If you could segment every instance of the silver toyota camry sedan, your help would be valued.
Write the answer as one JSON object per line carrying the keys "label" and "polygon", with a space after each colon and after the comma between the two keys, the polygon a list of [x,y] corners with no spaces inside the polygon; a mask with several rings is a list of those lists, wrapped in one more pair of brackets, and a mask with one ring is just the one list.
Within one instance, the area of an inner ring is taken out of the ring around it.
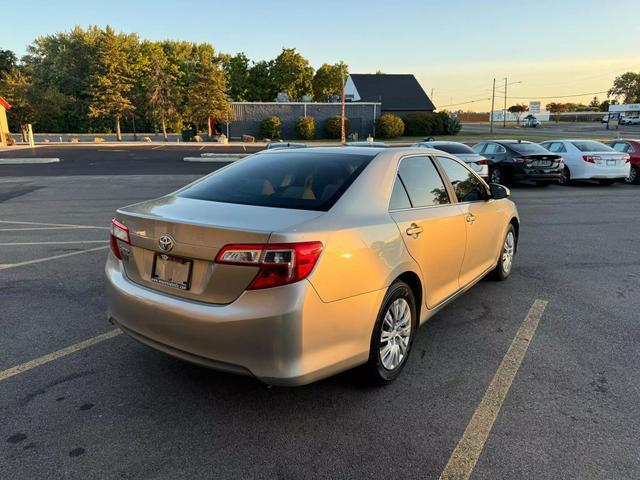
{"label": "silver toyota camry sedan", "polygon": [[519,220],[515,206],[508,198],[509,190],[497,184],[489,185],[451,154],[424,148],[324,148],[272,150],[245,158],[166,196],[119,209],[111,224],[111,249],[106,266],[109,320],[127,334],[145,344],[179,358],[211,368],[253,376],[269,384],[302,385],[357,366],[372,381],[381,385],[395,379],[406,364],[417,328],[437,311],[488,274],[501,281],[509,277],[517,247]]}

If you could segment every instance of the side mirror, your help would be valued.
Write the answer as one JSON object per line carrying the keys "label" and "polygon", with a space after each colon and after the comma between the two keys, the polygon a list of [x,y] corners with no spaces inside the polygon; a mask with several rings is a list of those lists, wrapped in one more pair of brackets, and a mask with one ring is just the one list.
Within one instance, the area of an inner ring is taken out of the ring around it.
{"label": "side mirror", "polygon": [[490,189],[491,197],[496,200],[507,198],[510,196],[510,190],[506,187],[502,185],[494,183],[490,183]]}

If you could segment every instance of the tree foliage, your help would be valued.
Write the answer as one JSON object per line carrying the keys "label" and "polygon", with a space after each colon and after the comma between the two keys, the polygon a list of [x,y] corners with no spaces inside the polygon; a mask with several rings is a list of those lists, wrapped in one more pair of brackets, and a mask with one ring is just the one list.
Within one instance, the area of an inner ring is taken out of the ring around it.
{"label": "tree foliage", "polygon": [[[327,137],[335,139],[337,138],[341,138],[341,133],[342,129],[341,122],[341,115],[331,117],[327,118],[324,123],[324,130]],[[350,120],[345,117],[345,134],[349,134],[350,130]]]}
{"label": "tree foliage", "polygon": [[348,75],[348,67],[343,61],[332,65],[324,63],[316,72],[312,81],[314,100],[318,102],[325,102],[329,96],[342,94],[342,83],[343,75],[345,82]]}
{"label": "tree foliage", "polygon": [[260,127],[260,131],[263,138],[275,139],[279,139],[281,136],[281,127],[282,123],[279,117],[274,115],[266,118],[261,122]]}
{"label": "tree foliage", "polygon": [[313,89],[312,85],[313,73],[313,69],[307,60],[293,48],[289,49],[283,48],[282,52],[276,58],[271,65],[270,72],[270,76],[277,93],[281,92],[286,93],[291,100],[301,101],[303,96],[312,94]]}
{"label": "tree foliage", "polygon": [[529,110],[528,106],[527,106],[523,104],[516,104],[511,106],[506,110],[509,112],[515,115],[516,115],[517,123],[521,122],[520,121],[520,118],[523,113]]}
{"label": "tree foliage", "polygon": [[36,130],[54,133],[113,132],[120,125],[123,130],[132,132],[134,120],[138,131],[178,131],[192,123],[203,128],[211,116],[223,124],[230,113],[229,99],[240,101],[274,101],[278,92],[286,92],[293,101],[314,94],[319,102],[340,91],[340,68],[348,69],[342,62],[321,67],[316,77],[308,61],[294,49],[284,48],[277,58],[252,62],[243,52],[232,55],[217,52],[208,44],[172,40],[156,41],[141,40],[135,35],[118,32],[109,27],[91,26],[39,37],[28,46],[26,55],[19,60],[10,50],[0,50],[0,92],[14,107],[9,114],[11,129],[19,128],[20,123],[33,123]]}
{"label": "tree foliage", "polygon": [[612,88],[608,92],[608,96],[620,100],[624,103],[636,103],[640,102],[640,73],[627,72],[615,78]]}

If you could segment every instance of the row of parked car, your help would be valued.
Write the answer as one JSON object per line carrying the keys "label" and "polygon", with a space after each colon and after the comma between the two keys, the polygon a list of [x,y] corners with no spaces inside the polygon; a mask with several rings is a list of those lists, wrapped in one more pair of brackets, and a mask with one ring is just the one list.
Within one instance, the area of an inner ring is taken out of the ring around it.
{"label": "row of parked car", "polygon": [[575,180],[594,180],[606,185],[622,180],[628,183],[638,183],[640,166],[640,140],[618,139],[604,143],[586,139],[547,140],[539,144],[520,140],[496,140],[482,141],[471,147],[461,143],[436,141],[419,143],[414,146],[444,150],[457,156],[466,162],[478,173],[493,183],[508,184],[523,181],[532,181],[542,186],[558,183],[566,185]]}
{"label": "row of parked car", "polygon": [[[464,162],[479,175],[489,182],[507,185],[517,182],[532,181],[541,186],[556,184],[568,185],[575,180],[594,180],[606,185],[619,181],[636,184],[640,182],[640,139],[617,139],[605,142],[583,139],[552,140],[536,143],[520,140],[488,140],[477,143],[471,147],[463,143],[450,141],[435,141],[428,139],[412,146],[422,148],[434,148],[454,155]],[[349,142],[347,146],[389,147],[384,142]],[[307,146],[301,143],[273,143],[267,148],[302,148]]]}

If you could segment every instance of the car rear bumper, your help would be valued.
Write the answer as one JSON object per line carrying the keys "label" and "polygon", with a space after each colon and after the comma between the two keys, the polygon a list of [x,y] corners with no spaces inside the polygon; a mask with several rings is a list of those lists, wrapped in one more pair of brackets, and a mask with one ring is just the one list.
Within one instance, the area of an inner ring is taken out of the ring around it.
{"label": "car rear bumper", "polygon": [[535,167],[529,167],[519,164],[500,164],[501,168],[505,169],[508,176],[512,181],[537,181],[558,182],[561,176],[564,165],[560,164],[561,166],[547,168]]}
{"label": "car rear bumper", "polygon": [[628,163],[623,165],[612,167],[592,165],[593,164],[586,165],[582,165],[583,168],[577,171],[575,175],[571,169],[572,179],[591,179],[595,180],[604,179],[610,180],[623,179],[630,175],[630,164]]}
{"label": "car rear bumper", "polygon": [[110,254],[105,269],[107,280],[108,318],[125,333],[145,344],[178,358],[218,370],[254,376],[266,383],[281,385],[300,385],[312,382],[366,362],[368,358],[370,338],[378,307],[384,292],[374,292],[331,303],[322,302],[308,280],[272,289],[246,291],[232,304],[218,305],[197,302],[160,293],[134,283],[124,275],[120,261]]}

